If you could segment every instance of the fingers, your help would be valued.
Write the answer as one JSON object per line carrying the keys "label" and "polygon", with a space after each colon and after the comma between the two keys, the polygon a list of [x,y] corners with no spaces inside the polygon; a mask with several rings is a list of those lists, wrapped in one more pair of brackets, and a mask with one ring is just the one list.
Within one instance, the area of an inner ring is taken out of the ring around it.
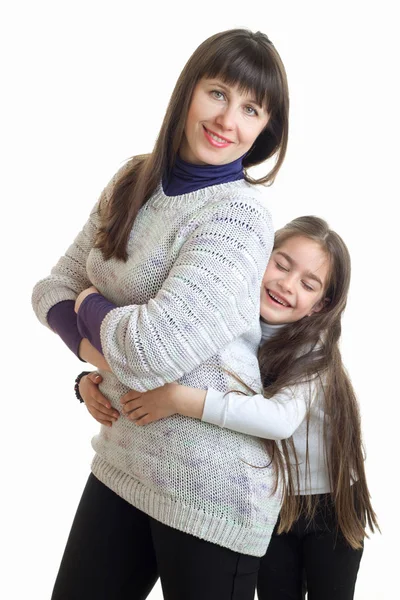
{"label": "fingers", "polygon": [[104,425],[107,427],[112,427],[113,421],[106,421],[106,420],[101,418],[101,413],[97,413],[97,411],[88,409],[91,415],[96,421],[102,425]]}
{"label": "fingers", "polygon": [[124,412],[128,419],[132,421],[136,421],[140,419],[146,415],[147,411],[142,407],[139,407],[135,409],[128,413]]}
{"label": "fingers", "polygon": [[121,404],[123,405],[132,401],[133,400],[139,399],[143,394],[143,392],[139,392],[135,390],[130,390],[130,391],[123,395],[120,400]]}
{"label": "fingers", "polygon": [[135,420],[135,424],[139,426],[146,425],[154,421],[154,420],[149,414],[145,414],[144,416],[136,421]]}
{"label": "fingers", "polygon": [[92,396],[86,403],[87,407],[91,409],[95,410],[100,414],[101,414],[103,419],[110,420],[117,420],[120,416],[119,412],[115,409],[111,407],[109,408],[105,406],[100,402],[99,402]]}
{"label": "fingers", "polygon": [[[122,412],[130,421],[136,422],[148,414],[148,410],[143,406],[143,402],[140,396],[139,398],[134,399],[127,402],[122,406]],[[125,396],[128,396],[130,392]]]}
{"label": "fingers", "polygon": [[145,409],[142,407],[140,407],[138,408],[127,415],[126,414],[127,418],[137,425],[144,425],[149,423],[153,421],[154,420],[149,413],[147,413]]}
{"label": "fingers", "polygon": [[143,407],[143,402],[141,398],[137,398],[139,399],[134,399],[123,404],[122,409],[122,413],[132,420],[138,419],[139,412],[137,411],[141,411],[141,414],[144,414]]}
{"label": "fingers", "polygon": [[106,409],[101,405],[92,400],[91,404],[87,403],[86,406],[91,416],[101,423],[110,426],[119,418],[119,414],[112,414],[112,410]]}
{"label": "fingers", "polygon": [[95,384],[97,385],[101,383],[103,380],[102,376],[96,371],[93,371],[87,375],[87,378]]}
{"label": "fingers", "polygon": [[94,400],[99,405],[103,406],[102,410],[106,415],[118,417],[119,416],[119,412],[111,407],[111,404],[105,396],[101,392],[98,387],[98,384],[102,381],[102,377],[98,373],[94,372],[83,377],[79,384],[79,392],[86,404],[92,404]]}

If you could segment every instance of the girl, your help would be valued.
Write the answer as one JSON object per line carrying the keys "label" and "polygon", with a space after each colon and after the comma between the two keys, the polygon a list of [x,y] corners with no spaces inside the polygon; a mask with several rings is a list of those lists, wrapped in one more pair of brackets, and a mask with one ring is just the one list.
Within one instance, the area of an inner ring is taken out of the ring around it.
{"label": "girl", "polygon": [[[259,342],[259,285],[272,248],[274,228],[255,183],[272,183],[285,156],[288,127],[288,92],[284,68],[274,47],[264,34],[234,29],[211,37],[194,52],[178,80],[152,154],[131,160],[109,183],[80,234],[46,279],[36,284],[32,303],[40,321],[57,332],[76,354],[103,369],[102,391],[116,410],[121,396],[131,388],[146,391],[174,381],[201,388],[209,385],[223,393],[232,387],[231,376],[219,367],[226,364],[233,373],[245,367],[244,383],[261,387],[256,353]],[[274,486],[273,470],[254,469],[252,465],[264,466],[267,456],[264,443],[256,437],[222,429],[198,420],[175,416],[140,429],[128,418],[119,418],[112,428],[103,427],[92,443],[96,453],[89,479],[77,512],[53,593],[53,598],[144,599],[160,574],[165,599],[252,599],[260,558],[265,553],[280,507],[279,496],[270,494]],[[277,159],[269,173],[257,182],[248,175],[247,169],[273,156]]]}
{"label": "girl", "polygon": [[[172,384],[144,394],[132,391],[122,398],[123,413],[139,426],[176,413],[233,430],[281,442],[280,453],[275,442],[267,442],[279,468],[286,467],[286,494],[280,517],[261,567],[258,579],[258,600],[300,599],[304,596],[305,574],[309,600],[347,600],[353,597],[367,523],[372,531],[378,525],[370,501],[364,470],[359,411],[353,389],[342,364],[338,344],[341,331],[341,317],[346,304],[350,278],[350,258],[344,242],[323,220],[315,217],[300,217],[276,232],[274,249],[261,285],[261,314],[262,344],[259,351],[259,363],[264,386],[264,395],[247,396],[233,392],[225,394],[209,388],[205,391]],[[88,404],[107,402],[88,377],[81,382],[80,392]]]}

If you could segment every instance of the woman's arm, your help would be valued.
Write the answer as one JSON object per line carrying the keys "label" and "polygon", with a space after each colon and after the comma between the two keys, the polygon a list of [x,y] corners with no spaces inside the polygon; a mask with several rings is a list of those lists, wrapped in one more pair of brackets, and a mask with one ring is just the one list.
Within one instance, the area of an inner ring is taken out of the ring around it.
{"label": "woman's arm", "polygon": [[258,437],[276,440],[287,439],[294,433],[306,416],[308,408],[316,392],[316,383],[309,382],[283,389],[269,400],[260,394],[249,396],[235,392],[225,393],[211,389],[207,391],[176,384],[168,384],[158,389],[143,393],[131,390],[121,398],[122,412],[138,425],[144,425],[175,414],[196,418],[218,426]]}
{"label": "woman's arm", "polygon": [[83,338],[79,345],[79,357],[83,359],[86,362],[90,363],[98,369],[105,371],[112,372],[107,362],[102,354],[95,348],[92,345],[86,338]]}
{"label": "woman's arm", "polygon": [[[147,304],[126,306],[112,309],[100,294],[88,294],[80,305],[78,313],[78,327],[82,335],[88,338],[97,349],[101,350],[115,375],[125,386],[138,390],[149,390],[177,380],[210,358],[249,328],[259,312],[259,291],[263,274],[270,255],[273,241],[273,229],[268,211],[254,197],[245,197],[234,200],[214,203],[196,217],[196,225],[188,239],[183,243],[179,254],[168,276],[158,293]],[[93,315],[97,317],[97,326],[93,325]]]}
{"label": "woman's arm", "polygon": [[[76,316],[74,312],[74,303],[78,295],[92,284],[86,270],[87,258],[94,245],[99,223],[99,210],[109,201],[116,182],[125,171],[130,168],[132,163],[128,162],[117,172],[103,191],[99,199],[90,214],[89,218],[81,231],[70,246],[51,271],[49,276],[41,280],[35,285],[32,296],[32,302],[33,308],[40,322],[59,333],[65,342],[75,353],[82,338],[79,334],[68,334],[68,330],[76,329]],[[60,303],[65,303],[63,307],[59,307],[50,315],[51,324],[48,320],[50,310]]]}

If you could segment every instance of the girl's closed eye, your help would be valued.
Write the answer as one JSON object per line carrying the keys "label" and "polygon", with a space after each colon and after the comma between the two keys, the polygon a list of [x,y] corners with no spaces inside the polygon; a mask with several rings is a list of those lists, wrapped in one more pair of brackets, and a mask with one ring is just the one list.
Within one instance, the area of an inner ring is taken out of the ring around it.
{"label": "girl's closed eye", "polygon": [[308,291],[314,291],[314,288],[306,282],[304,281],[302,281],[303,287]]}
{"label": "girl's closed eye", "polygon": [[288,272],[289,270],[289,269],[285,267],[281,264],[277,262],[275,263],[277,268],[282,271]]}

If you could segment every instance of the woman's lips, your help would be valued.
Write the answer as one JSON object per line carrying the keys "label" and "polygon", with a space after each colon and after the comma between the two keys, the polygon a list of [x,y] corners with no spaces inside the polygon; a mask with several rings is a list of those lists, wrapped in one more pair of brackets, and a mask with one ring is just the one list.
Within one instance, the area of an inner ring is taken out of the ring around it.
{"label": "woman's lips", "polygon": [[222,137],[203,126],[204,133],[206,138],[210,144],[214,147],[219,148],[224,148],[229,146],[232,142],[226,138]]}

